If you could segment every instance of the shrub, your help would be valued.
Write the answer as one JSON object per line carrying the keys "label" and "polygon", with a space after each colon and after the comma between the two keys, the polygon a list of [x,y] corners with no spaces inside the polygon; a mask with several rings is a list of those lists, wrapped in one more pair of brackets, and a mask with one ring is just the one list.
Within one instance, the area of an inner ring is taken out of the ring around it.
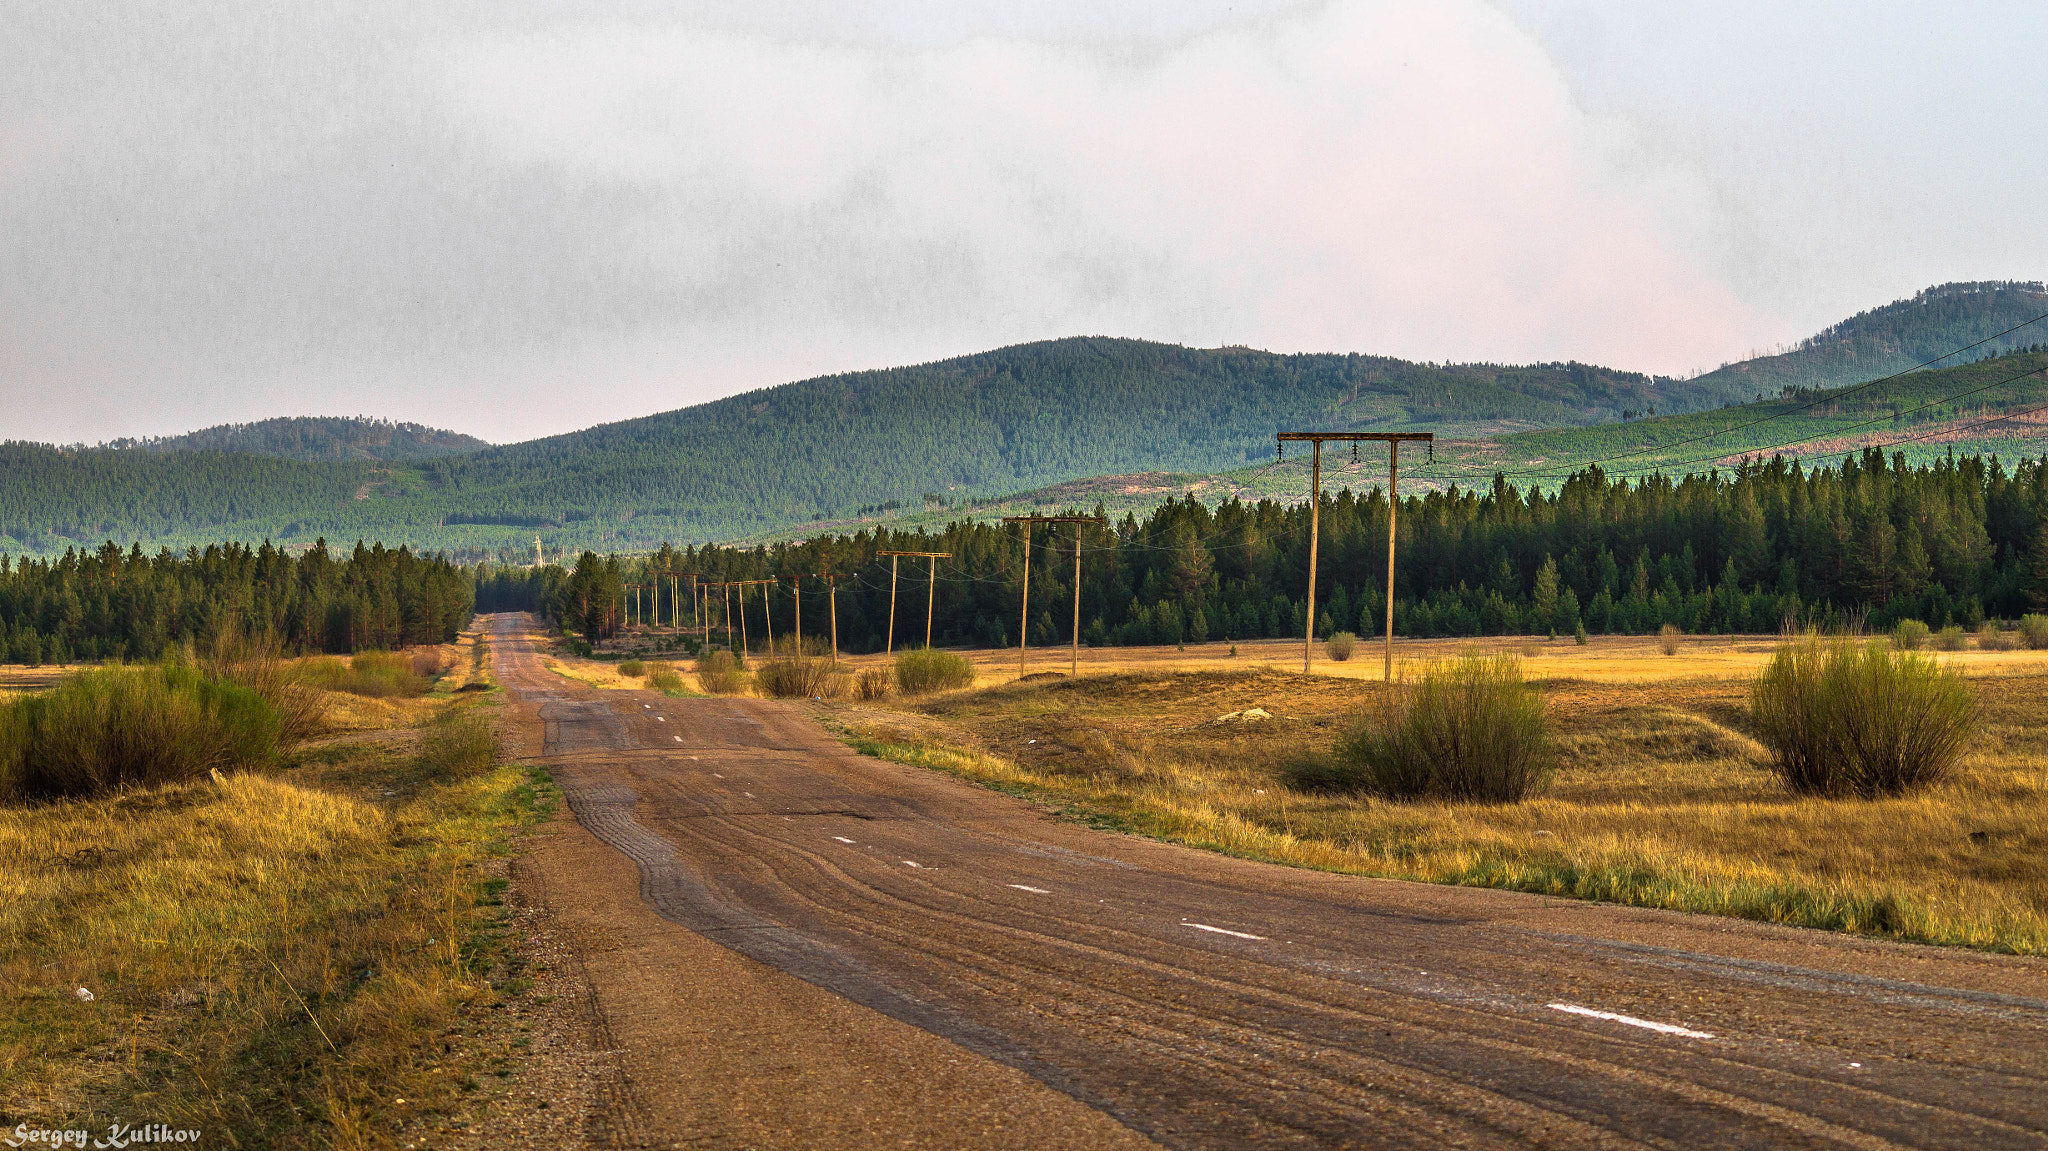
{"label": "shrub", "polygon": [[1580,646],[1584,646],[1588,644],[1588,634],[1584,626],[1583,621],[1575,626],[1574,633],[1574,639],[1576,644]]}
{"label": "shrub", "polygon": [[680,694],[684,689],[682,677],[669,662],[657,662],[649,666],[645,677],[646,687],[670,695]]}
{"label": "shrub", "polygon": [[2022,641],[2027,648],[2035,650],[2048,649],[2048,615],[2038,614],[2026,614],[2019,620],[2019,631]]}
{"label": "shrub", "polygon": [[1929,628],[1924,622],[1914,619],[1903,619],[1895,625],[1892,634],[1892,641],[1896,648],[1903,651],[1916,651],[1925,645],[1931,633]]}
{"label": "shrub", "polygon": [[1316,773],[1296,773],[1295,785],[1334,790],[1362,791],[1393,798],[1428,798],[1489,802],[1517,802],[1546,783],[1555,767],[1556,755],[1542,698],[1524,679],[1515,657],[1471,654],[1430,664],[1419,683],[1388,699],[1378,713],[1365,719],[1340,741],[1332,761],[1317,761]]}
{"label": "shrub", "polygon": [[2005,651],[2014,649],[2018,644],[2017,637],[2003,632],[1995,621],[1987,619],[1980,623],[1977,633],[1978,649],[1986,651]]}
{"label": "shrub", "polygon": [[364,651],[356,654],[346,662],[333,658],[309,661],[302,665],[299,673],[301,681],[311,686],[372,698],[413,697],[424,695],[430,687],[428,680],[416,672],[411,660],[401,654],[378,651]]}
{"label": "shrub", "polygon": [[697,662],[696,675],[700,688],[708,694],[721,695],[741,694],[748,690],[748,674],[731,651],[724,649],[713,649],[700,656]]}
{"label": "shrub", "polygon": [[846,692],[849,678],[847,672],[839,665],[828,659],[803,654],[764,662],[755,676],[757,685],[767,695],[785,698],[837,698]]}
{"label": "shrub", "polygon": [[1965,646],[1965,632],[1959,625],[1950,625],[1941,629],[1934,635],[1934,645],[1939,651],[1954,652],[1963,650]]}
{"label": "shrub", "polygon": [[408,662],[412,674],[422,680],[429,683],[453,667],[453,656],[439,647],[425,647],[415,649],[409,653]]}
{"label": "shrub", "polygon": [[309,689],[292,663],[284,658],[280,639],[273,632],[252,638],[235,629],[217,634],[198,663],[202,675],[217,682],[234,684],[254,691],[278,714],[283,740],[294,744],[324,727],[324,709],[316,693]]}
{"label": "shrub", "polygon": [[895,675],[898,686],[904,694],[913,696],[969,686],[976,680],[971,662],[955,653],[931,649],[916,649],[902,652],[895,659]]}
{"label": "shrub", "polygon": [[272,764],[287,743],[279,716],[254,689],[208,679],[193,667],[168,665],[137,669],[110,666],[68,678],[47,692],[23,696],[0,707],[0,791],[23,799],[89,795],[117,788],[186,782],[217,771],[265,767]]}
{"label": "shrub", "polygon": [[1938,781],[1952,770],[1976,724],[1977,704],[1959,673],[1922,654],[1888,651],[1883,641],[1861,644],[1843,636],[1827,640],[1811,633],[1780,648],[1752,688],[1752,710],[1762,743],[1771,751],[1771,767],[1793,791],[1806,794],[1872,796],[1897,794]]}
{"label": "shrub", "polygon": [[1682,632],[1676,625],[1667,623],[1662,626],[1659,631],[1659,649],[1665,656],[1674,656],[1679,649]]}
{"label": "shrub", "polygon": [[421,741],[417,757],[423,767],[459,778],[481,775],[495,766],[500,749],[499,742],[488,721],[481,713],[469,708],[448,711],[435,721]]}
{"label": "shrub", "polygon": [[621,662],[618,666],[618,671],[623,675],[631,677],[640,677],[646,674],[646,665],[639,659],[629,659]]}
{"label": "shrub", "polygon": [[1340,662],[1348,660],[1354,652],[1358,638],[1354,633],[1347,631],[1340,631],[1331,635],[1326,642],[1326,649],[1330,658]]}
{"label": "shrub", "polygon": [[859,700],[873,700],[886,698],[894,688],[895,680],[894,670],[889,667],[877,666],[863,669],[854,680],[854,693]]}

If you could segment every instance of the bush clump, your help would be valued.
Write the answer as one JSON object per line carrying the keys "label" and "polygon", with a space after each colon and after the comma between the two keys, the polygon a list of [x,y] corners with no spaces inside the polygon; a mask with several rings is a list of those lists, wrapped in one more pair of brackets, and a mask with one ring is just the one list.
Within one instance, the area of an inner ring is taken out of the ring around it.
{"label": "bush clump", "polygon": [[344,661],[336,658],[312,660],[302,664],[299,672],[302,682],[314,687],[371,698],[417,697],[426,694],[430,687],[429,679],[416,669],[414,660],[402,654],[382,651],[361,651]]}
{"label": "bush clump", "polygon": [[712,695],[728,695],[741,694],[748,690],[749,675],[731,651],[721,648],[707,651],[697,659],[696,676],[701,690]]}
{"label": "bush clump", "polygon": [[1675,624],[1666,623],[1659,629],[1659,649],[1665,656],[1674,656],[1679,649],[1682,632]]}
{"label": "bush clump", "polygon": [[1782,646],[1752,687],[1751,704],[1760,740],[1771,753],[1771,767],[1793,791],[1812,795],[1865,797],[1898,794],[1939,781],[1952,771],[1977,723],[1978,706],[1960,674],[1925,655],[1887,650],[1885,644],[1809,635]]}
{"label": "bush clump", "polygon": [[895,675],[892,668],[878,666],[864,669],[854,678],[853,687],[856,698],[865,701],[887,698],[895,688]]}
{"label": "bush clump", "polygon": [[1932,633],[1927,624],[1917,619],[1902,619],[1894,627],[1892,633],[1892,642],[1899,651],[1917,651],[1925,645]]}
{"label": "bush clump", "polygon": [[484,774],[495,766],[500,750],[499,742],[487,719],[469,707],[447,712],[437,719],[421,740],[418,757],[422,767],[458,778],[468,778]]}
{"label": "bush clump", "polygon": [[640,677],[646,674],[646,665],[640,659],[629,659],[618,664],[618,670],[622,675],[630,677]]}
{"label": "bush clump", "polygon": [[649,665],[645,677],[646,687],[670,695],[679,695],[684,689],[683,680],[681,675],[670,662],[657,662]]}
{"label": "bush clump", "polygon": [[1398,799],[1426,798],[1486,802],[1517,802],[1543,786],[1554,771],[1557,756],[1541,694],[1525,681],[1516,658],[1473,654],[1429,665],[1420,682],[1405,689],[1341,740],[1332,759],[1312,761],[1316,769],[1294,773],[1296,785],[1322,790],[1357,791]]}
{"label": "bush clump", "polygon": [[1980,623],[1977,633],[1977,641],[1979,649],[1985,651],[2002,651],[2013,650],[2018,644],[2018,638],[2001,630],[1995,621],[1987,619]]}
{"label": "bush clump", "polygon": [[210,679],[193,667],[168,664],[145,668],[107,667],[70,677],[48,691],[22,697],[0,706],[0,794],[25,799],[84,796],[127,787],[143,787],[187,782],[213,772],[272,766],[288,742],[278,713],[253,689]]}
{"label": "bush clump", "polygon": [[843,667],[830,659],[806,654],[764,661],[756,675],[756,684],[765,695],[783,698],[837,698],[846,693],[850,676]]}
{"label": "bush clump", "polygon": [[2019,624],[2019,633],[2022,641],[2027,648],[2034,650],[2048,649],[2048,615],[2038,614],[2028,614],[2021,617]]}
{"label": "bush clump", "polygon": [[1965,631],[1958,625],[1948,625],[1934,634],[1934,646],[1939,650],[1946,652],[1954,652],[1963,650],[1966,643]]}
{"label": "bush clump", "polygon": [[1358,639],[1355,633],[1347,631],[1340,631],[1331,635],[1326,642],[1326,649],[1331,660],[1340,662],[1347,661],[1354,653]]}
{"label": "bush clump", "polygon": [[955,653],[933,649],[918,649],[901,652],[896,658],[894,671],[897,684],[904,695],[914,696],[970,686],[976,678],[971,661]]}

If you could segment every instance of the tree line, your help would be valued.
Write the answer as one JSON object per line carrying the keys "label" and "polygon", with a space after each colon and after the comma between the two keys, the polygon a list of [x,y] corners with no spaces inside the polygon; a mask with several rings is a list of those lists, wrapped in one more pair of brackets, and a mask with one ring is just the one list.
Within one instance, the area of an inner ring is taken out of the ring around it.
{"label": "tree line", "polygon": [[228,629],[275,636],[290,654],[339,653],[449,642],[471,620],[477,575],[441,557],[358,543],[351,554],[336,559],[323,541],[298,555],[265,542],[254,549],[238,542],[147,556],[138,544],[125,551],[111,541],[92,551],[73,550],[49,560],[0,556],[0,660],[26,664],[122,659],[153,660],[174,646],[206,640]]}
{"label": "tree line", "polygon": [[[1553,491],[1522,491],[1504,480],[1404,497],[1399,508],[1395,632],[1410,636],[1653,632],[1670,623],[1690,632],[1776,632],[1787,622],[1884,626],[1903,618],[1968,625],[2048,607],[2048,461],[2023,460],[2009,470],[1994,456],[1945,457],[1917,467],[1873,448],[1819,468],[1779,459],[1683,477],[1610,478],[1596,467],[1579,472]],[[794,631],[800,602],[805,633],[822,635],[833,604],[825,573],[835,573],[839,644],[853,652],[882,650],[889,621],[890,550],[946,551],[930,589],[936,644],[1008,647],[1018,637],[1024,547],[1033,548],[1029,606],[1021,613],[1033,645],[1065,642],[1071,630],[1073,527],[1024,529],[963,521],[933,533],[878,529],[756,548],[665,548],[644,558],[584,554],[574,568],[477,569],[480,610],[539,610],[592,641],[616,634],[629,618],[718,627],[727,616],[727,589],[712,587],[701,618],[692,584],[771,579],[730,599],[757,647],[771,623],[778,638]],[[1158,644],[1301,635],[1305,629],[1309,508],[1264,500],[1207,506],[1192,497],[1079,531],[1083,643]],[[1383,628],[1388,499],[1377,489],[1323,495],[1316,631],[1377,635]],[[895,647],[922,642],[927,584],[925,561],[904,559],[899,583]]]}

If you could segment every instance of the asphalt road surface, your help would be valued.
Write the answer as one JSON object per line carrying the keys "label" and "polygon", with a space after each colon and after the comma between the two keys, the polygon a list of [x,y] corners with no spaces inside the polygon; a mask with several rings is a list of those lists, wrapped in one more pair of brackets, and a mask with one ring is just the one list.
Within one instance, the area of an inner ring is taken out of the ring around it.
{"label": "asphalt road surface", "polygon": [[753,699],[684,699],[586,688],[541,669],[514,616],[491,619],[499,680],[545,722],[544,757],[580,825],[637,867],[640,899],[668,924],[1016,1071],[1167,1147],[2048,1147],[2048,962],[1483,890],[1358,879],[1257,864],[1054,821],[1029,804],[948,777],[856,755],[824,732],[800,706]]}

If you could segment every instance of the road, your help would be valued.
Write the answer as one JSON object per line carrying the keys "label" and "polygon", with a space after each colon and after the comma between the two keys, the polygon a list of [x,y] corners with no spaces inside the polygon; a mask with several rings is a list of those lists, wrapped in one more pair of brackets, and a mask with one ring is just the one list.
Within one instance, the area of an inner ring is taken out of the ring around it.
{"label": "road", "polygon": [[498,679],[546,725],[541,752],[581,826],[637,869],[639,899],[682,941],[707,941],[1028,1078],[1157,1143],[1173,1147],[2048,1147],[2048,962],[1908,946],[1725,919],[1305,872],[1086,829],[950,777],[858,756],[827,735],[800,705],[752,699],[684,699],[585,688],[541,668],[515,616],[491,619]]}

